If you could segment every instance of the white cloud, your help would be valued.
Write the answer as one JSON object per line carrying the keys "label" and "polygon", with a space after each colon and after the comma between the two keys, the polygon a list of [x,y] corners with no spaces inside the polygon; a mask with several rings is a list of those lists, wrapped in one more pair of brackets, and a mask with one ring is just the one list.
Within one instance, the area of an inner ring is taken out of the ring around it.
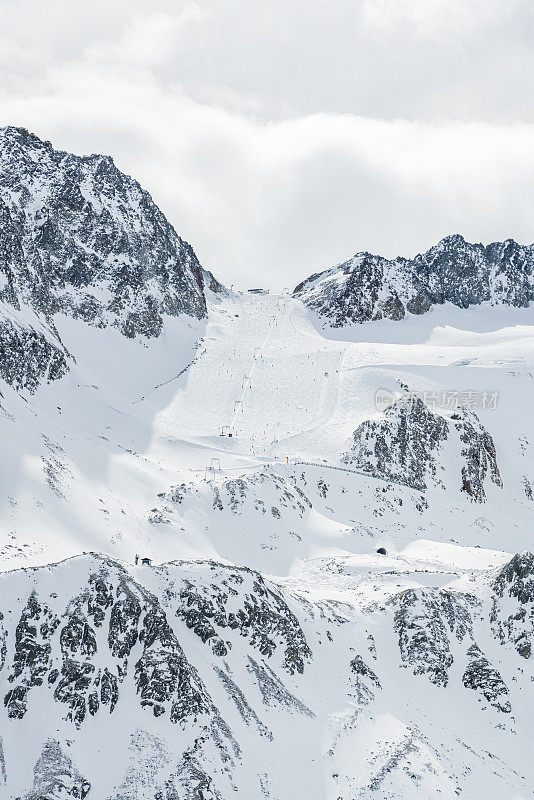
{"label": "white cloud", "polygon": [[377,30],[389,33],[397,39],[399,35],[399,26],[410,28],[414,36],[437,41],[456,39],[470,35],[502,19],[502,15],[518,4],[518,0],[452,0],[362,0],[359,6],[362,21],[369,34]]}
{"label": "white cloud", "polygon": [[145,68],[149,69],[160,66],[180,50],[186,38],[192,34],[191,28],[204,22],[208,16],[199,6],[189,1],[177,15],[162,11],[157,11],[144,15],[135,15],[128,26],[116,40],[102,42],[98,41],[87,49],[85,55],[87,59],[106,64],[110,62],[136,68]]}
{"label": "white cloud", "polygon": [[[509,237],[531,241],[534,211],[530,188],[534,178],[533,123],[509,120],[446,118],[442,115],[378,118],[369,114],[295,110],[290,114],[288,96],[276,87],[283,71],[269,84],[258,80],[257,90],[249,92],[245,82],[208,79],[211,72],[198,66],[213,48],[229,54],[228,28],[218,26],[216,3],[181,4],[177,11],[163,3],[145,14],[143,4],[133,4],[125,19],[113,18],[102,36],[92,27],[74,54],[27,48],[28,58],[39,58],[43,65],[37,80],[15,72],[18,84],[2,81],[0,93],[1,122],[26,126],[65,150],[112,153],[120,168],[140,179],[181,234],[192,243],[202,261],[227,283],[295,284],[307,275],[363,249],[390,255],[413,255],[448,233],[459,232],[474,240],[487,241]],[[256,65],[243,60],[242,37],[250,31],[251,20],[239,16],[240,0],[234,0],[235,65],[259,75],[265,55],[259,48]],[[423,3],[401,3],[425,29],[423,39],[444,29],[437,21],[444,6],[435,1],[432,26],[427,23]],[[285,15],[273,53],[296,28],[295,17]],[[277,27],[252,4],[250,16],[262,21],[264,35]],[[256,110],[271,106],[276,95],[280,112],[269,119]],[[381,14],[391,21],[386,0],[381,0]],[[308,34],[320,20],[307,19]],[[12,36],[13,47],[21,47],[21,40]],[[319,92],[312,105],[321,106]],[[253,28],[259,40],[263,31]],[[498,3],[490,2],[495,15]],[[493,26],[489,12],[484,19]]]}

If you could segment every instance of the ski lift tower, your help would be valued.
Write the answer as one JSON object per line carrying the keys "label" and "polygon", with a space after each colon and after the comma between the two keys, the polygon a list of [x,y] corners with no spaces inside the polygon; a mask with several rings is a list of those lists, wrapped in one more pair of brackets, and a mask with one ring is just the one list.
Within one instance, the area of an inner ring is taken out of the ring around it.
{"label": "ski lift tower", "polygon": [[209,466],[206,466],[204,479],[206,483],[218,482],[218,476],[220,477],[221,472],[220,463],[220,459],[217,457],[213,457]]}
{"label": "ski lift tower", "polygon": [[213,467],[208,465],[205,469],[204,481],[207,483],[211,483],[215,481],[215,471]]}

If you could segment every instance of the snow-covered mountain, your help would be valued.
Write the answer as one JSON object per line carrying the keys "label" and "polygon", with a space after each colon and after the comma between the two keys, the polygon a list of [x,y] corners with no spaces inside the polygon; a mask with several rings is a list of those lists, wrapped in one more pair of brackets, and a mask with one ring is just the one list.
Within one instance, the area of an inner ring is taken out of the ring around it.
{"label": "snow-covered mountain", "polygon": [[260,797],[456,797],[490,789],[498,796],[527,796],[534,778],[528,755],[532,672],[529,662],[534,636],[534,555],[523,553],[498,569],[461,570],[444,589],[442,572],[420,568],[385,573],[369,562],[365,571],[356,559],[331,559],[317,570],[338,578],[338,597],[327,601],[304,597],[253,571],[212,561],[172,562],[160,567],[129,569],[106,557],[87,555],[32,570],[8,572],[1,577],[3,605],[0,684],[5,707],[2,727],[0,781],[16,797],[193,798]]}
{"label": "snow-covered mountain", "polygon": [[53,149],[52,145],[21,128],[0,128],[0,339],[6,358],[0,362],[1,376],[11,384],[33,390],[41,381],[59,378],[68,370],[71,359],[53,324],[54,314],[65,314],[100,327],[115,325],[126,337],[161,335],[164,316],[186,314],[200,319],[206,315],[205,286],[217,290],[221,288],[209,273],[203,271],[190,245],[182,241],[168,221],[137,182],[119,171],[109,156],[80,157]]}
{"label": "snow-covered mountain", "polygon": [[469,244],[460,234],[445,238],[425,253],[417,255],[414,259],[399,258],[391,260],[364,252],[358,253],[347,261],[323,272],[311,276],[295,288],[294,295],[328,319],[335,327],[349,323],[383,319],[401,320],[408,314],[425,314],[432,306],[449,302],[461,308],[465,308],[487,302],[525,308],[534,298],[534,245],[523,246],[510,239],[485,246],[481,244]]}
{"label": "snow-covered mountain", "polygon": [[[516,245],[475,247],[471,264],[489,297],[443,258],[432,274],[449,274],[459,293],[430,303],[425,314],[408,313],[401,319],[338,320],[335,296],[322,293],[330,326],[302,296],[229,292],[205,271],[142,189],[101,156],[72,157],[20,129],[3,130],[0,169],[2,287],[0,325],[0,748],[0,796],[15,800],[86,798],[90,800],[295,800],[381,800],[523,798],[532,796],[534,588],[532,406],[534,366],[534,308],[529,307],[527,250]],[[366,288],[346,301],[377,307]],[[512,265],[526,280],[514,283]]]}

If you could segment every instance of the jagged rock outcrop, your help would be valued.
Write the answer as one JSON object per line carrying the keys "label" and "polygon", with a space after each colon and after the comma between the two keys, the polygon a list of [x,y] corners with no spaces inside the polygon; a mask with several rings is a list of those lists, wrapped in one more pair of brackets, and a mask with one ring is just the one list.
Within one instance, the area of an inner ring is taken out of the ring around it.
{"label": "jagged rock outcrop", "polygon": [[502,488],[502,481],[497,463],[495,445],[492,438],[479,421],[475,413],[466,409],[459,409],[451,418],[454,422],[454,426],[458,434],[462,446],[461,453],[464,463],[461,468],[462,490],[478,502],[482,502],[486,496],[484,485],[487,474],[495,485]]}
{"label": "jagged rock outcrop", "polygon": [[[141,706],[151,708],[155,717],[167,713],[172,723],[211,712],[209,699],[195,671],[189,663],[156,598],[138,587],[119,570],[108,567],[105,562],[99,570],[89,575],[88,582],[82,593],[71,600],[66,610],[59,614],[52,611],[49,604],[39,598],[35,591],[30,594],[15,631],[14,651],[9,666],[8,682],[13,686],[4,695],[4,703],[9,717],[22,719],[28,710],[29,694],[37,687],[46,686],[56,700],[66,706],[66,718],[71,720],[79,727],[89,715],[93,716],[105,709],[112,714],[119,698],[119,688],[126,678],[132,681]],[[130,663],[133,652],[134,664]]]}
{"label": "jagged rock outcrop", "polygon": [[[212,562],[201,562],[191,566],[191,570],[200,580],[185,580],[183,587],[176,590],[178,602],[176,613],[204,643],[209,642],[214,653],[219,656],[226,656],[233,632],[247,639],[250,646],[265,658],[270,658],[278,648],[282,651],[281,666],[290,674],[303,673],[307,662],[311,659],[311,651],[299,621],[279,591],[267,582],[259,573],[244,567],[225,568]],[[211,581],[207,580],[208,570],[211,574]]]}
{"label": "jagged rock outcrop", "polygon": [[449,428],[447,421],[441,416],[432,412],[419,397],[403,396],[386,410],[382,419],[365,421],[354,431],[352,449],[342,458],[343,462],[365,471],[420,490],[427,489],[427,479],[436,477],[438,462],[437,453],[442,442],[447,439]]}
{"label": "jagged rock outcrop", "polygon": [[432,306],[450,302],[462,309],[485,302],[525,307],[534,299],[534,245],[523,246],[510,239],[486,245],[468,243],[461,235],[452,235],[445,238],[426,252],[412,259],[398,258],[391,260],[364,252],[357,254],[347,261],[323,272],[311,276],[295,288],[294,295],[328,319],[333,326],[383,319],[400,320],[408,313],[420,315],[426,313]]}
{"label": "jagged rock outcrop", "polygon": [[487,701],[498,710],[504,713],[508,713],[512,710],[509,698],[509,691],[498,670],[493,667],[477,645],[473,643],[467,651],[469,662],[463,675],[462,680],[465,687],[481,692]]}
{"label": "jagged rock outcrop", "polygon": [[42,382],[48,382],[59,379],[68,371],[71,359],[54,330],[36,320],[33,327],[21,314],[5,313],[0,304],[0,378],[18,390],[25,389],[30,393],[34,392]]}
{"label": "jagged rock outcrop", "polygon": [[449,684],[451,668],[456,657],[467,662],[462,678],[463,686],[477,692],[499,712],[510,713],[511,707],[508,688],[499,671],[484,654],[474,638],[474,616],[479,612],[480,602],[476,597],[445,590],[405,590],[390,601],[394,608],[394,628],[399,638],[399,648],[403,665],[412,669],[414,675],[426,675],[432,683],[445,688]]}
{"label": "jagged rock outcrop", "polygon": [[[60,342],[54,342],[53,316],[59,312],[100,327],[115,326],[127,337],[160,335],[165,315],[184,314],[201,319],[206,313],[205,289],[216,292],[224,289],[209,272],[203,270],[190,245],[183,241],[140,184],[119,170],[108,155],[78,156],[53,149],[52,145],[21,128],[0,128],[0,308],[6,308],[6,318],[0,317],[0,375],[15,387],[33,389],[41,380],[54,380],[67,370],[67,361]],[[25,324],[14,329],[9,308],[19,313]]]}
{"label": "jagged rock outcrop", "polygon": [[[140,799],[143,785],[155,800],[174,797],[222,799],[221,775],[226,775],[226,795],[235,763],[241,756],[241,747],[213,701],[214,686],[208,688],[185,651],[182,640],[191,648],[191,637],[212,645],[208,655],[217,657],[208,674],[234,706],[243,724],[261,737],[273,741],[273,736],[234,679],[227,660],[233,647],[255,655],[237,655],[262,707],[312,717],[313,713],[286,686],[280,675],[299,677],[311,659],[311,651],[299,621],[281,592],[250,569],[226,567],[216,562],[175,562],[145,574],[157,576],[158,596],[135,581],[119,563],[93,554],[46,567],[5,577],[2,584],[16,586],[16,592],[3,592],[0,619],[0,690],[4,698],[2,732],[9,736],[13,725],[31,725],[41,709],[46,709],[47,727],[88,745],[98,725],[131,725],[130,749],[145,767],[128,772],[115,797]],[[42,797],[91,797],[93,779],[80,770],[71,738],[43,739],[41,754],[27,771],[27,793],[18,800]],[[32,587],[24,601],[24,586]],[[33,787],[29,777],[34,772]]]}
{"label": "jagged rock outcrop", "polygon": [[534,640],[534,555],[529,552],[523,552],[515,555],[497,574],[492,585],[493,595],[491,617],[494,634],[503,645],[509,642],[523,659],[531,659]]}
{"label": "jagged rock outcrop", "polygon": [[354,698],[361,707],[369,704],[374,699],[376,690],[381,688],[381,684],[379,679],[375,672],[366,664],[360,655],[356,655],[350,662],[350,667],[353,679],[352,684]]}
{"label": "jagged rock outcrop", "polygon": [[[16,800],[101,797],[105,800],[221,799],[250,786],[247,760],[275,750],[286,726],[308,738],[325,735],[325,710],[330,709],[331,745],[323,757],[332,759],[375,726],[384,704],[408,693],[415,717],[408,707],[395,720],[401,741],[377,752],[407,767],[423,741],[417,731],[427,713],[431,722],[425,737],[436,726],[434,698],[469,703],[494,724],[514,730],[517,693],[531,684],[530,671],[517,668],[516,646],[525,666],[524,638],[532,635],[534,555],[522,552],[497,572],[485,572],[470,584],[473,594],[453,588],[410,588],[386,593],[384,600],[356,610],[349,602],[326,604],[293,592],[254,571],[212,561],[177,561],[153,568],[136,568],[136,581],[123,565],[93,554],[32,570],[20,570],[2,575],[2,615],[0,619],[0,689],[6,700],[0,713],[6,758],[0,753],[0,785],[26,787],[10,794]],[[338,557],[337,577],[354,591],[354,565]],[[386,774],[374,756],[368,761],[372,776],[366,785],[379,785]],[[250,796],[283,797],[268,790],[270,776],[263,774]],[[25,731],[30,732],[28,753],[13,748]],[[283,745],[309,763],[290,737]],[[492,633],[513,651],[511,661],[495,640]],[[414,750],[405,743],[415,735],[419,743]],[[34,722],[46,714],[43,732]],[[109,769],[103,792],[101,771]],[[351,769],[345,779],[358,785]]]}
{"label": "jagged rock outcrop", "polygon": [[379,419],[365,421],[354,431],[351,449],[341,457],[342,462],[373,475],[422,491],[426,490],[430,482],[443,486],[447,476],[437,470],[443,465],[445,445],[451,446],[460,479],[454,476],[454,482],[476,502],[483,502],[486,498],[485,483],[488,477],[497,487],[503,487],[498,467],[494,442],[473,411],[461,407],[448,419],[430,409],[419,397],[409,394],[404,394],[391,404]]}
{"label": "jagged rock outcrop", "polygon": [[395,608],[394,619],[394,629],[398,636],[400,653],[403,664],[412,668],[415,675],[425,674],[436,685],[447,686],[449,678],[448,671],[453,662],[453,656],[451,652],[450,634],[454,634],[458,641],[462,642],[466,636],[471,634],[472,622],[468,598],[462,598],[446,591],[408,589],[390,601]]}

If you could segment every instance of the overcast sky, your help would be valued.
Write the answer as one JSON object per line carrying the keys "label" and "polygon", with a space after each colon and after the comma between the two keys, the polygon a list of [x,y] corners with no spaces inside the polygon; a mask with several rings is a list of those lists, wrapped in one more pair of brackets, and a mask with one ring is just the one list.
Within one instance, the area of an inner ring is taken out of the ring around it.
{"label": "overcast sky", "polygon": [[521,242],[534,242],[534,2],[528,0],[173,0],[85,0],[0,0],[0,124],[23,125],[60,148],[79,153],[111,153],[118,167],[140,180],[182,236],[192,244],[202,263],[229,285],[293,286],[304,277],[364,249],[389,256],[411,256],[456,231],[473,241],[491,241],[512,237]]}

